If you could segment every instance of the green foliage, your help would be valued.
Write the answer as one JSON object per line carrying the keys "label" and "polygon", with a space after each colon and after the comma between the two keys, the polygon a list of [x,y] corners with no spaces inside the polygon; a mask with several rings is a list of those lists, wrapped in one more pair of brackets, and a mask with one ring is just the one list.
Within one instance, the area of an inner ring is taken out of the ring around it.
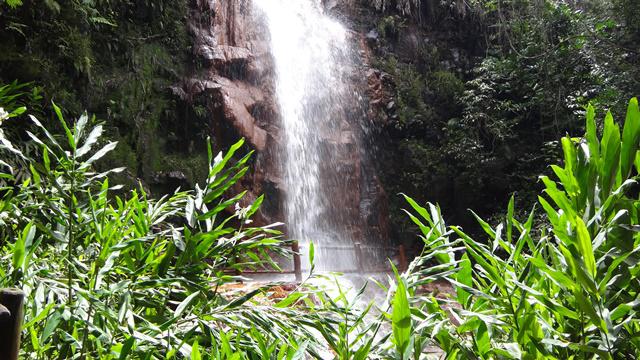
{"label": "green foliage", "polygon": [[310,336],[300,322],[311,322],[306,315],[284,307],[248,306],[254,297],[268,290],[269,285],[240,296],[222,296],[218,289],[225,284],[240,279],[226,271],[277,265],[270,259],[273,254],[285,255],[286,243],[272,225],[264,227],[249,227],[250,218],[259,206],[258,202],[229,216],[224,213],[242,198],[244,193],[226,199],[224,195],[248,169],[250,153],[237,160],[233,158],[244,142],[234,144],[226,154],[213,158],[210,151],[208,176],[205,184],[194,191],[177,192],[154,201],[141,189],[122,197],[113,194],[120,187],[111,185],[108,177],[125,169],[118,168],[96,173],[94,163],[116,147],[116,143],[102,141],[103,125],[89,126],[95,122],[85,114],[71,124],[64,120],[61,109],[53,105],[64,135],[54,135],[34,117],[30,117],[37,131],[26,133],[40,151],[28,154],[6,137],[2,137],[3,160],[9,154],[17,154],[30,174],[25,180],[17,181],[12,168],[3,163],[5,171],[1,176],[12,185],[3,189],[0,205],[0,287],[19,287],[27,293],[22,351],[25,356],[40,358],[67,358],[75,356],[106,359],[125,358],[188,358],[211,353],[240,359],[261,358],[300,358],[306,348],[294,340]]}
{"label": "green foliage", "polygon": [[3,2],[7,4],[10,8],[15,8],[22,5],[22,1],[20,0],[4,0]]}
{"label": "green foliage", "polygon": [[[452,102],[451,107],[455,106],[456,100],[460,98],[465,89],[465,83],[461,80],[453,72],[440,70],[432,73],[428,82],[429,87],[436,97],[436,101],[445,103]],[[454,109],[447,109],[450,111],[454,111]]]}
{"label": "green foliage", "polygon": [[[582,138],[562,138],[564,166],[551,166],[557,180],[542,176],[546,195],[538,198],[546,219],[538,235],[534,228],[534,208],[524,222],[516,221],[513,197],[510,202],[504,221],[494,227],[476,216],[488,239],[476,240],[455,226],[445,227],[442,217],[432,204],[430,212],[410,199],[409,203],[416,214],[410,217],[421,230],[425,248],[424,253],[412,263],[406,277],[409,288],[417,288],[424,283],[443,279],[454,285],[457,292],[448,298],[416,297],[412,314],[427,313],[424,317],[414,316],[417,327],[424,331],[413,336],[430,336],[449,358],[501,358],[524,359],[547,358],[560,359],[585,357],[614,358],[632,358],[640,353],[639,324],[637,314],[640,283],[640,238],[637,234],[639,200],[634,189],[639,168],[640,112],[636,98],[630,101],[622,133],[609,112],[605,119],[602,134],[598,137],[594,107],[587,109],[586,135]],[[436,258],[440,265],[428,266]]]}
{"label": "green foliage", "polygon": [[404,25],[402,17],[397,16],[387,16],[382,18],[379,22],[377,26],[377,30],[380,36],[384,37],[393,38],[397,38],[401,29]]}
{"label": "green foliage", "polygon": [[[487,237],[476,239],[456,226],[446,226],[439,207],[430,203],[425,208],[405,195],[412,210],[407,216],[419,228],[425,248],[404,273],[389,280],[389,287],[377,284],[388,293],[383,303],[362,303],[365,286],[356,291],[344,287],[339,278],[315,277],[333,282],[329,289],[306,282],[273,305],[263,305],[252,300],[270,290],[266,284],[239,296],[219,293],[225,284],[242,279],[226,271],[269,266],[278,268],[271,255],[285,255],[285,243],[273,226],[249,227],[250,221],[263,199],[226,216],[225,211],[239,202],[244,193],[228,198],[223,195],[247,172],[251,153],[237,159],[242,140],[214,158],[210,146],[207,182],[201,187],[152,200],[143,190],[132,191],[125,197],[117,196],[108,178],[124,168],[96,172],[94,164],[115,148],[117,143],[101,141],[103,127],[85,114],[72,124],[66,123],[61,110],[53,104],[62,135],[54,135],[33,116],[29,117],[37,130],[26,132],[39,151],[26,153],[3,134],[0,142],[5,161],[17,156],[29,174],[19,182],[13,173],[19,164],[2,163],[2,178],[12,186],[3,187],[0,207],[0,286],[16,286],[27,292],[23,345],[24,356],[40,358],[170,358],[299,359],[333,354],[337,359],[422,359],[437,347],[449,358],[560,359],[576,357],[627,358],[640,354],[638,303],[640,284],[640,246],[637,181],[640,165],[640,110],[636,99],[631,99],[622,129],[608,112],[599,133],[593,106],[586,109],[586,134],[581,138],[562,138],[563,166],[551,165],[555,179],[543,175],[544,195],[539,197],[544,219],[535,228],[535,207],[523,221],[517,220],[514,197],[509,202],[504,220],[494,227],[473,213]],[[425,293],[427,283],[450,283],[455,291],[443,294]],[[313,264],[313,245],[309,260]]]}
{"label": "green foliage", "polygon": [[[13,112],[20,108],[26,109],[28,106],[32,111],[41,109],[39,103],[42,98],[39,88],[30,83],[24,83],[20,84],[16,81],[12,82],[12,83],[4,85],[0,87],[0,107],[4,108],[7,111]],[[31,87],[31,91],[27,91],[29,87]]]}
{"label": "green foliage", "polygon": [[404,359],[408,357],[408,351],[410,348],[412,330],[412,324],[411,313],[408,300],[408,295],[404,281],[404,280],[397,276],[397,288],[393,300],[392,322],[393,340],[398,354]]}
{"label": "green foliage", "polygon": [[[472,80],[467,81],[464,94],[459,98],[464,107],[461,119],[452,119],[444,134],[446,139],[443,149],[448,158],[454,158],[464,176],[478,181],[477,187],[492,193],[491,186],[506,178],[506,183],[498,189],[503,194],[525,188],[532,178],[543,171],[548,161],[555,161],[555,155],[545,153],[546,144],[567,133],[581,132],[582,124],[575,120],[587,103],[611,105],[611,110],[618,114],[622,113],[624,104],[619,103],[622,94],[637,93],[637,83],[629,83],[628,79],[636,77],[632,58],[625,48],[624,31],[615,29],[620,16],[611,6],[594,2],[583,8],[570,6],[562,2],[546,1],[542,4],[525,1],[506,6],[500,2],[484,9],[489,20],[497,23],[496,31],[488,32],[490,54],[475,67]],[[533,200],[535,189],[524,196]]]}
{"label": "green foliage", "polygon": [[396,1],[382,0],[373,0],[372,5],[379,10],[384,11],[391,9],[393,5],[395,5],[395,9],[399,12],[404,15],[410,15],[419,14],[422,2],[421,0],[400,0]]}
{"label": "green foliage", "polygon": [[[135,187],[136,177],[150,183],[166,154],[178,154],[184,158],[203,153],[206,123],[189,116],[188,106],[171,94],[170,87],[180,81],[189,63],[189,41],[186,22],[188,7],[186,1],[74,1],[48,0],[39,5],[2,9],[1,15],[0,46],[4,50],[0,57],[0,81],[36,82],[46,90],[45,99],[54,100],[70,113],[79,113],[85,108],[105,121],[105,130],[109,136],[134,150],[135,161],[130,161],[129,156],[116,157],[110,153],[110,163],[127,163],[133,176],[121,177],[131,187]],[[32,111],[42,119],[52,118],[53,111],[48,106],[40,113],[31,107]],[[171,146],[175,142],[187,142],[192,140],[196,144],[188,147]],[[180,166],[171,170],[184,171],[189,168]]]}
{"label": "green foliage", "polygon": [[422,125],[427,119],[425,113],[429,113],[429,108],[425,102],[424,96],[426,91],[426,83],[423,77],[417,69],[412,65],[401,63],[394,57],[390,57],[379,65],[385,70],[389,72],[396,80],[396,94],[397,106],[399,110],[396,127],[401,128],[408,128],[417,124]]}
{"label": "green foliage", "polygon": [[[638,82],[637,20],[637,3],[628,0],[571,2],[551,0],[537,1],[466,1],[448,0],[436,2],[421,2],[421,12],[404,15],[388,7],[376,25],[383,24],[387,18],[400,17],[404,23],[393,37],[381,37],[374,52],[383,59],[377,67],[391,75],[395,88],[390,87],[398,110],[390,111],[384,138],[390,138],[388,159],[381,168],[386,188],[391,192],[411,191],[422,200],[436,200],[458,221],[463,221],[463,214],[469,206],[488,218],[500,210],[496,205],[505,201],[510,193],[517,192],[523,203],[534,204],[539,187],[530,185],[549,163],[558,161],[560,153],[554,150],[554,142],[566,133],[579,133],[585,129],[578,119],[587,103],[609,107],[614,115],[622,117],[625,107],[623,94],[637,94],[640,90]],[[398,221],[398,237],[406,235],[412,228]],[[391,212],[400,214],[401,203],[392,203]],[[473,233],[480,229],[468,228]]]}

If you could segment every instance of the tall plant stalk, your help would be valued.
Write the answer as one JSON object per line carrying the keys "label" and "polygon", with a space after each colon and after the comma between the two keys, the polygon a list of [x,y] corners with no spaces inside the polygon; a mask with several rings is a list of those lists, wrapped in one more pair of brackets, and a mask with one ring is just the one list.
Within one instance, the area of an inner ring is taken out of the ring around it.
{"label": "tall plant stalk", "polygon": [[74,201],[75,187],[75,179],[76,159],[75,150],[74,148],[72,160],[72,166],[70,174],[70,185],[67,205],[68,221],[68,238],[67,261],[67,275],[68,297],[67,305],[71,305],[73,293],[72,287],[73,283],[73,268],[72,264],[74,240],[75,233],[74,232],[74,225],[75,221],[74,217],[75,209]]}

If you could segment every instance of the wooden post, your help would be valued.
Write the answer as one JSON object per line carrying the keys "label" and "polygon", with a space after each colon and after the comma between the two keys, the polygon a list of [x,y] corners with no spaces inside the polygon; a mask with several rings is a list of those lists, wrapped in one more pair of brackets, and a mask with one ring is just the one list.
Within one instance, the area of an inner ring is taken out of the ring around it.
{"label": "wooden post", "polygon": [[21,326],[23,314],[24,293],[16,289],[0,289],[0,359],[17,360],[20,346]]}
{"label": "wooden post", "polygon": [[298,241],[293,241],[291,247],[292,247],[293,257],[293,261],[295,277],[298,282],[302,281],[302,275],[301,262],[299,245]]}
{"label": "wooden post", "polygon": [[355,243],[354,246],[357,263],[358,267],[358,271],[362,273],[364,272],[365,268],[363,260],[364,260],[363,257],[361,245],[360,243]]}
{"label": "wooden post", "polygon": [[405,248],[403,244],[399,244],[399,264],[400,270],[404,272],[408,269],[408,263],[406,255]]}

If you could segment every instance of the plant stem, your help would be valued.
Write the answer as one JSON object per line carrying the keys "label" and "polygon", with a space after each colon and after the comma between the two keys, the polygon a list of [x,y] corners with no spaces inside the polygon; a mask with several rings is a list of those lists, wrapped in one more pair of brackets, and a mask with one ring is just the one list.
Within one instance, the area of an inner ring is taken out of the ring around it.
{"label": "plant stem", "polygon": [[74,149],[74,154],[72,158],[71,180],[67,207],[68,213],[68,231],[69,233],[67,255],[68,295],[67,304],[70,305],[72,300],[72,283],[73,279],[72,270],[72,263],[74,240],[74,221],[73,216],[75,212],[74,198],[75,188],[76,154],[75,156],[76,151]]}
{"label": "plant stem", "polygon": [[[580,311],[580,319],[581,337],[581,342],[583,346],[586,344],[585,340],[584,329],[584,315],[583,311]],[[587,359],[586,355],[587,354],[583,352],[583,359]]]}
{"label": "plant stem", "polygon": [[[608,351],[609,354],[612,359],[613,357],[613,353],[611,344],[609,338],[608,332],[604,332],[604,335]],[[603,307],[601,302],[599,301],[598,300],[598,305],[600,313],[600,316],[603,317]]]}
{"label": "plant stem", "polygon": [[93,301],[91,301],[87,316],[85,327],[83,335],[82,345],[82,349],[80,357],[82,360],[85,356],[86,346],[85,346],[87,342],[89,330],[89,324],[93,310],[93,305],[94,305]]}
{"label": "plant stem", "polygon": [[[520,330],[517,313],[513,303],[512,298],[513,294],[515,294],[515,286],[513,291],[512,294],[509,294],[508,298],[510,306],[510,309],[513,316],[514,322],[515,327],[519,334]],[[524,292],[521,296],[525,296]]]}

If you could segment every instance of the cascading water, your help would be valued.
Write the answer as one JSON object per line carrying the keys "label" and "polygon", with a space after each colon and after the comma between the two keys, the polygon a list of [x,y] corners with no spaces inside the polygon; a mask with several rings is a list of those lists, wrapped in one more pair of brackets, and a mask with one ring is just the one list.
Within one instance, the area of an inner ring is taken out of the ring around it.
{"label": "cascading water", "polygon": [[275,65],[276,80],[275,89],[281,116],[281,159],[285,188],[285,200],[284,209],[290,238],[299,239],[303,244],[313,241],[316,249],[316,267],[322,270],[345,271],[357,268],[354,251],[354,242],[360,241],[360,218],[357,205],[353,207],[344,206],[346,194],[355,192],[356,202],[359,197],[357,182],[359,178],[360,165],[346,169],[349,165],[347,157],[359,157],[359,122],[363,116],[360,105],[361,99],[352,80],[357,57],[352,48],[348,32],[342,24],[325,14],[321,0],[254,0],[254,4],[264,15],[264,20],[270,33],[271,52]]}

